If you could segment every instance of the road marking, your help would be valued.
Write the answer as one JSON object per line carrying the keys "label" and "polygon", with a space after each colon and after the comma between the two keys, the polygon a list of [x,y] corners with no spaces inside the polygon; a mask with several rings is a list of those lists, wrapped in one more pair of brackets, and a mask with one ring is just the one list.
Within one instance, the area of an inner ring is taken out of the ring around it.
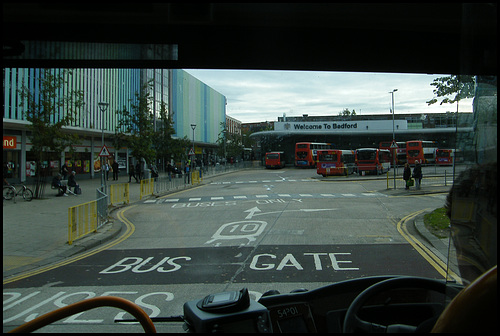
{"label": "road marking", "polygon": [[[422,257],[442,275],[446,280],[448,276],[454,279],[457,283],[462,284],[461,277],[452,271],[448,269],[447,265],[421,242],[408,231],[406,225],[407,222],[414,219],[418,215],[426,211],[428,211],[431,209],[424,209],[413,213],[401,219],[397,224],[397,230],[415,249]],[[447,275],[447,269],[449,274]]]}
{"label": "road marking", "polygon": [[197,198],[189,198],[189,201],[199,201],[202,199],[199,197],[195,197]]}
{"label": "road marking", "polygon": [[117,214],[118,219],[122,221],[126,226],[126,230],[124,234],[117,239],[112,241],[97,248],[93,250],[64,260],[56,263],[50,266],[43,267],[38,269],[26,272],[3,281],[4,285],[9,283],[23,279],[32,276],[43,273],[56,268],[67,265],[74,262],[88,257],[110,248],[122,242],[130,237],[135,231],[135,226],[127,219],[122,214],[129,209],[136,207],[136,205],[131,205],[120,210]]}
{"label": "road marking", "polygon": [[225,198],[223,197],[211,197],[211,200],[222,200]]}
{"label": "road marking", "polygon": [[234,199],[247,199],[247,196],[233,196]]}
{"label": "road marking", "polygon": [[251,219],[254,215],[257,212],[261,212],[261,210],[256,207],[255,207],[253,208],[252,208],[248,210],[242,211],[245,212],[249,212],[249,213],[246,217],[245,219]]}

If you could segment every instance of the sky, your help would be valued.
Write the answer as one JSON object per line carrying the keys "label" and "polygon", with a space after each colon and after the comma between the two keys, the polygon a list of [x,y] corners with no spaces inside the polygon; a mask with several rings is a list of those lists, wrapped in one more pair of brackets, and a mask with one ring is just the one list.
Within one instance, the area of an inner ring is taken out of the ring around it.
{"label": "sky", "polygon": [[[380,114],[390,114],[392,102],[390,92],[397,89],[394,93],[394,114],[419,113],[423,114],[432,113],[456,112],[456,104],[439,104],[440,100],[429,107],[426,102],[435,97],[431,84],[434,79],[446,75],[358,73],[334,72],[285,71],[241,70],[219,70],[183,69],[227,98],[226,114],[244,123],[268,121],[276,121],[283,116],[301,116],[305,114],[312,116],[338,115],[343,109],[355,110],[357,115]],[[472,99],[460,101],[459,112],[472,112]]]}

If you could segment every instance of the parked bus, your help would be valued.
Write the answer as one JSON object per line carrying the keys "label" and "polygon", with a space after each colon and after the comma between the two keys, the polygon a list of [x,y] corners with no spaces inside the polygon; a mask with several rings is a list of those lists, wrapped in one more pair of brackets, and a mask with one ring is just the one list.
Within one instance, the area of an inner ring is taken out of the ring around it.
{"label": "parked bus", "polygon": [[452,165],[454,162],[457,163],[463,162],[463,154],[461,150],[460,149],[454,150],[456,149],[437,149],[436,152],[436,164],[441,165]]}
{"label": "parked bus", "polygon": [[396,159],[397,160],[393,161],[393,155],[394,149],[390,148],[392,141],[384,141],[379,143],[379,149],[385,149],[390,151],[391,163],[391,164],[395,163],[397,165],[403,165],[407,162],[406,151],[406,142],[396,142],[396,143],[398,147],[396,150]]}
{"label": "parked bus", "polygon": [[316,167],[317,157],[317,150],[326,149],[333,149],[332,144],[328,143],[298,142],[300,143],[296,143],[295,150],[295,166],[300,167],[310,167],[308,168]]}
{"label": "parked bus", "polygon": [[396,164],[399,165],[404,165],[407,161],[407,155],[406,142],[396,142],[398,146],[398,147],[396,150]]}
{"label": "parked bus", "polygon": [[318,150],[317,174],[321,175],[324,177],[331,175],[345,175],[352,174],[355,170],[356,167],[355,162],[355,155],[354,151],[350,150]]}
{"label": "parked bus", "polygon": [[407,157],[408,163],[413,164],[418,160],[421,164],[431,163],[435,163],[435,156],[437,148],[437,145],[435,141],[412,140],[414,141],[407,141],[406,143]]}
{"label": "parked bus", "polygon": [[359,174],[363,174],[365,172],[373,172],[378,175],[384,173],[390,169],[391,165],[391,158],[389,150],[374,148],[361,148],[356,150],[357,169]]}
{"label": "parked bus", "polygon": [[267,152],[265,156],[265,167],[268,168],[283,168],[285,165],[284,152]]}

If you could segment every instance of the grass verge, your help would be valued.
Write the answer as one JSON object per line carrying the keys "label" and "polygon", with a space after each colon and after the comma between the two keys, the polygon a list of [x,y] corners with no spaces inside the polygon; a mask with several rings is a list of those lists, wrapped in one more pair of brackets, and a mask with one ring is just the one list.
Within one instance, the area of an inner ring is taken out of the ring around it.
{"label": "grass verge", "polygon": [[449,237],[449,230],[450,221],[446,214],[446,209],[443,207],[436,209],[430,213],[424,215],[424,224],[429,231],[440,239]]}

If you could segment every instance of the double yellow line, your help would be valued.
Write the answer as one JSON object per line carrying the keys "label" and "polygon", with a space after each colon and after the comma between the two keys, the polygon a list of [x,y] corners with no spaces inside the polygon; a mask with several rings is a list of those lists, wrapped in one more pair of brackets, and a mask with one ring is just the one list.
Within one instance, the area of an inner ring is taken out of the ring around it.
{"label": "double yellow line", "polygon": [[397,224],[397,229],[400,234],[414,247],[417,252],[447,280],[455,280],[457,283],[462,284],[461,277],[447,267],[446,263],[444,262],[437,256],[424,244],[414,236],[408,232],[406,223],[413,219],[417,216],[429,209],[425,209],[413,213],[409,215],[400,220]]}
{"label": "double yellow line", "polygon": [[133,205],[124,208],[120,210],[117,214],[118,219],[123,222],[126,226],[126,230],[124,234],[117,239],[110,242],[90,251],[71,258],[66,259],[57,263],[30,271],[21,274],[5,280],[3,282],[4,285],[19,280],[39,274],[43,273],[48,271],[74,262],[85,258],[98,253],[102,251],[110,248],[122,242],[133,234],[135,230],[135,226],[127,219],[122,215],[125,211],[136,206],[137,205]]}

